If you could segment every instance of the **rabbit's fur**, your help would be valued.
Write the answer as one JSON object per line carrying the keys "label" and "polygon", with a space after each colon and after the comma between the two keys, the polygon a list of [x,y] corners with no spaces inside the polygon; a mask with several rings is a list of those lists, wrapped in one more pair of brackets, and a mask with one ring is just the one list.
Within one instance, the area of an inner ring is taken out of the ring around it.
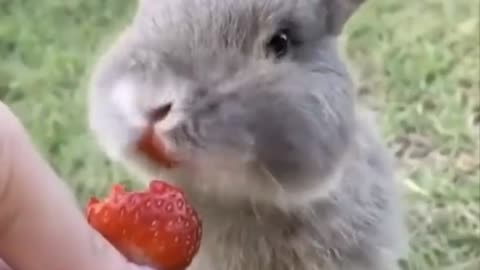
{"label": "rabbit's fur", "polygon": [[[93,74],[89,101],[90,125],[100,144],[112,159],[120,161],[143,177],[159,177],[170,181],[184,189],[189,199],[199,211],[205,224],[201,249],[189,270],[393,270],[405,244],[399,192],[392,173],[391,157],[384,146],[369,112],[358,105],[351,78],[337,50],[337,39],[347,21],[364,1],[357,0],[140,0],[136,16],[108,51],[100,59]],[[148,112],[169,103],[173,105],[164,120],[157,122],[155,128],[169,150],[183,161],[176,169],[163,169],[137,152],[135,145],[148,123]],[[286,55],[277,59],[266,52],[269,39],[278,29],[287,29],[292,41]]]}

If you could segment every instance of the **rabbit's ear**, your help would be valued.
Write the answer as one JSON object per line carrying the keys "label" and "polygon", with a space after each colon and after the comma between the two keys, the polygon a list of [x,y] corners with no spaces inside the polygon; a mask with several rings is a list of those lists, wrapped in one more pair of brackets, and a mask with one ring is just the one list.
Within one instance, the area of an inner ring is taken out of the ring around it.
{"label": "rabbit's ear", "polygon": [[364,2],[368,0],[324,0],[327,10],[327,31],[331,34],[336,35],[340,34],[343,30],[344,26],[350,18]]}

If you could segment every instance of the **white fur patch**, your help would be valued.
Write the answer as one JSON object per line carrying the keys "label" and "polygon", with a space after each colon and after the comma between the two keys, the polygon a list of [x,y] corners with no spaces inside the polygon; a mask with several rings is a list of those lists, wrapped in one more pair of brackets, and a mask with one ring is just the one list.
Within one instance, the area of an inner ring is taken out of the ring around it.
{"label": "white fur patch", "polygon": [[[139,87],[150,87],[148,86],[139,86],[135,81],[130,78],[123,78],[117,82],[112,93],[111,97],[114,104],[129,123],[135,127],[143,127],[148,125],[145,115],[149,111],[153,111],[158,107],[169,103],[173,104],[172,110],[169,113],[164,119],[156,124],[155,129],[164,132],[173,129],[182,120],[184,116],[181,111],[176,109],[181,103],[182,96],[185,92],[185,87],[178,82],[174,82],[170,83],[166,82],[162,87],[162,91],[156,93],[156,91],[149,91],[149,89],[139,89]],[[147,97],[141,96],[141,92],[152,93]]]}
{"label": "white fur patch", "polygon": [[128,124],[134,127],[144,127],[148,125],[147,120],[138,107],[135,92],[141,91],[132,79],[128,78],[123,78],[118,81],[114,87],[111,96],[112,101],[124,118],[127,120]]}

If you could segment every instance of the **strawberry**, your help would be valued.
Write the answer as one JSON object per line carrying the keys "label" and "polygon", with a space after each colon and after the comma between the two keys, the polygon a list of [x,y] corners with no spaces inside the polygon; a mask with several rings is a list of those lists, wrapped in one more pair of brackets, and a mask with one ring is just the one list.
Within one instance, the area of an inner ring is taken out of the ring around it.
{"label": "strawberry", "polygon": [[137,144],[137,149],[144,154],[150,159],[160,165],[167,168],[172,168],[177,165],[178,161],[166,153],[165,145],[163,144],[161,140],[155,137],[153,126],[149,126],[142,135],[140,139]]}
{"label": "strawberry", "polygon": [[185,270],[189,265],[199,249],[202,231],[202,223],[197,213],[185,198],[184,193],[179,189],[158,180],[153,180],[147,190],[142,192],[126,192],[120,184],[114,185],[109,196],[102,201],[91,197],[87,207],[87,221],[98,231],[129,260],[140,265],[147,265],[156,269],[169,270]]}

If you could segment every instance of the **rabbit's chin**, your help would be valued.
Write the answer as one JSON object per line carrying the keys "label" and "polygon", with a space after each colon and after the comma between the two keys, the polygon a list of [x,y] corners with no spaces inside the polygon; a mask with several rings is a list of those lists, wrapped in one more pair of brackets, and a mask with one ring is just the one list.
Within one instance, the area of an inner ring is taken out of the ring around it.
{"label": "rabbit's chin", "polygon": [[327,181],[320,179],[316,181],[304,181],[313,184],[309,187],[285,188],[270,174],[260,166],[237,160],[222,158],[207,157],[183,163],[177,167],[168,169],[160,166],[138,153],[130,153],[122,157],[121,161],[137,182],[147,185],[151,180],[156,179],[168,182],[181,188],[194,203],[214,205],[224,209],[248,206],[272,208],[278,209],[284,212],[296,212],[299,208],[303,209],[312,203],[329,197],[337,182],[342,176],[340,171],[331,175]]}

